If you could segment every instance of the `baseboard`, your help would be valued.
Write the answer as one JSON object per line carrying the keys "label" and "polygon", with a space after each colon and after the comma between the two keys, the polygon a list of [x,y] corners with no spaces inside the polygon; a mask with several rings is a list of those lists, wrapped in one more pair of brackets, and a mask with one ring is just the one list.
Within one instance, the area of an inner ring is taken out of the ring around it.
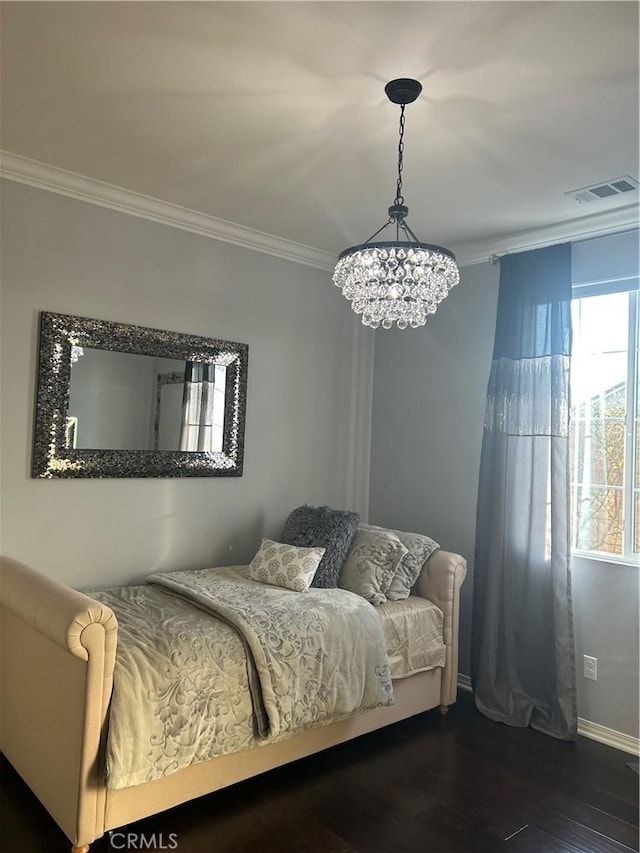
{"label": "baseboard", "polygon": [[469,676],[464,674],[458,673],[458,686],[459,688],[468,692],[472,692],[471,680]]}
{"label": "baseboard", "polygon": [[578,734],[619,750],[636,755],[640,755],[640,738],[632,736],[582,718],[578,718]]}
{"label": "baseboard", "polygon": [[[578,718],[578,734],[587,738],[601,743],[624,752],[640,756],[640,738],[629,735],[582,718]],[[472,691],[471,680],[469,676],[458,673],[458,688],[470,692]]]}

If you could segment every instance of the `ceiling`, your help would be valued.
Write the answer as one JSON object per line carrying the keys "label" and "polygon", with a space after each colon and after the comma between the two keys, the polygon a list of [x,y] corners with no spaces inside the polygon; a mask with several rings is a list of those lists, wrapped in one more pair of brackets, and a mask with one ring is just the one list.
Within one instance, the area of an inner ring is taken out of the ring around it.
{"label": "ceiling", "polygon": [[399,109],[384,96],[384,83],[395,77],[416,77],[424,86],[419,100],[406,108],[404,195],[410,210],[409,223],[420,239],[457,249],[499,240],[637,204],[638,191],[582,206],[563,195],[567,191],[625,175],[638,179],[638,3],[630,2],[7,2],[2,4],[1,148],[12,153],[334,254],[365,239],[383,223],[394,196]]}

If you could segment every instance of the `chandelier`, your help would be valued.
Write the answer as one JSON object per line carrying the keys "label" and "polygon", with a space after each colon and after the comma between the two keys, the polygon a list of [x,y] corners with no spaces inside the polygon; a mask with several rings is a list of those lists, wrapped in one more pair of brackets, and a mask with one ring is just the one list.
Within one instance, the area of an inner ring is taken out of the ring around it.
{"label": "chandelier", "polygon": [[[385,91],[391,103],[400,105],[397,188],[394,203],[388,208],[388,221],[364,243],[348,248],[341,252],[333,276],[334,283],[341,288],[344,296],[351,301],[353,310],[360,315],[363,324],[375,329],[381,326],[388,330],[395,323],[399,329],[416,328],[425,324],[429,315],[435,313],[438,305],[459,281],[459,273],[454,254],[447,249],[419,241],[406,222],[408,212],[402,193],[402,178],[404,149],[405,105],[416,100],[423,88],[418,81],[410,79],[395,79],[386,84]],[[382,240],[384,229],[390,229],[392,239]]]}

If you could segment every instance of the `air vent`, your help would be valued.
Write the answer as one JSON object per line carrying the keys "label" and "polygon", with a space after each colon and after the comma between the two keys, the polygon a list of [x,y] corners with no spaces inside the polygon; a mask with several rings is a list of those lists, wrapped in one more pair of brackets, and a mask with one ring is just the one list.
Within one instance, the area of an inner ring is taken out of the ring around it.
{"label": "air vent", "polygon": [[639,185],[637,181],[629,176],[625,176],[611,180],[563,193],[568,196],[581,204],[609,198],[630,192],[637,191]]}

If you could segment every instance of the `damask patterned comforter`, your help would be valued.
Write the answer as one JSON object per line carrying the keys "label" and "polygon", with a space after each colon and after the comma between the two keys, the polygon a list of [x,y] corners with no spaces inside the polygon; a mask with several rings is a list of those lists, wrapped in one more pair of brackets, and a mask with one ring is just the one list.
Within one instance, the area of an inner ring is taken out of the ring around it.
{"label": "damask patterned comforter", "polygon": [[373,607],[363,599],[342,589],[313,589],[302,594],[248,580],[244,566],[150,575],[146,585],[93,591],[88,594],[111,607],[119,622],[117,653],[107,746],[107,786],[118,789],[147,782],[210,758],[282,739],[301,729],[327,724],[367,709],[393,704],[392,688],[381,621]]}

